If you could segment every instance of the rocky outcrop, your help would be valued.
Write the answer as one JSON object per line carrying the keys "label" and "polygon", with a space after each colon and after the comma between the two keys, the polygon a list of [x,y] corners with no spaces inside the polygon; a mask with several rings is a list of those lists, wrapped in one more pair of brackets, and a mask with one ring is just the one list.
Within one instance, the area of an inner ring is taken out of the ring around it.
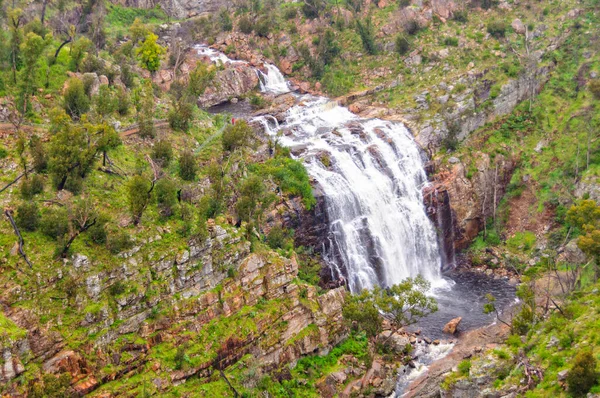
{"label": "rocky outcrop", "polygon": [[228,64],[224,70],[218,70],[212,83],[198,100],[198,105],[205,108],[223,103],[235,98],[243,96],[256,88],[259,84],[259,80],[255,69],[248,64]]}
{"label": "rocky outcrop", "polygon": [[[23,310],[4,311],[7,316],[27,332],[27,337],[4,349],[0,381],[9,382],[34,363],[40,364],[43,372],[55,374],[69,373],[72,377],[71,388],[80,394],[88,393],[100,387],[103,383],[120,378],[127,372],[145,366],[156,346],[163,344],[182,344],[186,339],[180,331],[200,332],[210,321],[236,316],[244,307],[276,301],[279,305],[255,321],[256,330],[248,336],[240,335],[234,353],[224,358],[225,364],[232,364],[245,354],[251,354],[261,368],[267,371],[296,360],[301,356],[329,349],[345,336],[346,330],[341,314],[345,293],[342,287],[318,296],[315,286],[297,284],[298,266],[295,258],[285,259],[273,253],[251,254],[249,243],[240,239],[235,230],[228,230],[210,221],[209,226],[210,237],[205,239],[191,238],[186,248],[174,248],[162,245],[163,235],[168,232],[159,228],[157,235],[118,255],[122,261],[118,267],[106,269],[85,254],[75,254],[69,264],[71,269],[67,272],[82,282],[72,306],[82,315],[78,327],[84,327],[92,338],[93,346],[86,343],[84,352],[74,349],[66,349],[58,333],[49,329],[40,329],[35,318]],[[172,383],[180,383],[193,375],[202,376],[213,364],[211,359],[185,371],[168,370],[172,382],[162,385],[164,391]],[[147,342],[122,346],[119,339],[132,333]],[[159,308],[172,309],[168,318],[157,321],[155,317]],[[119,286],[135,285],[137,289],[121,292]],[[108,374],[102,369],[110,363],[116,369]],[[97,354],[92,359],[86,354],[90,349]]]}
{"label": "rocky outcrop", "polygon": [[453,334],[457,333],[459,324],[461,323],[462,319],[462,317],[457,317],[448,322],[444,327],[443,330],[444,333]]}

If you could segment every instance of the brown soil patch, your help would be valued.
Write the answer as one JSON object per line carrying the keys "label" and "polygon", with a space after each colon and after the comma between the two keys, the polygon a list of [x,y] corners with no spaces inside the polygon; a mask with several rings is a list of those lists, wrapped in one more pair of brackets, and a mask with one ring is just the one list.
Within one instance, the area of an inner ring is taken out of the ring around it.
{"label": "brown soil patch", "polygon": [[516,232],[527,231],[532,232],[539,236],[544,233],[545,226],[552,224],[554,216],[554,210],[547,207],[545,207],[542,213],[539,213],[537,207],[538,200],[535,195],[532,187],[527,187],[520,196],[509,199],[508,206],[509,215],[506,227],[506,232],[507,236],[513,236]]}

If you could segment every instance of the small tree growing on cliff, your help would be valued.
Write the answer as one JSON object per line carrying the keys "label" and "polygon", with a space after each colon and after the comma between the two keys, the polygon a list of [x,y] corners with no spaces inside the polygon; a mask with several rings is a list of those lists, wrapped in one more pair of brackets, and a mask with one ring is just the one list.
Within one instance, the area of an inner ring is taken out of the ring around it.
{"label": "small tree growing on cliff", "polygon": [[369,337],[374,337],[380,332],[383,319],[388,320],[392,326],[392,334],[397,332],[402,328],[416,323],[420,319],[438,310],[436,300],[426,295],[430,287],[430,283],[421,276],[415,278],[408,278],[396,285],[386,288],[375,287],[372,291],[364,291],[359,295],[351,297],[343,310],[344,317],[349,321],[355,323],[358,328],[366,332]]}

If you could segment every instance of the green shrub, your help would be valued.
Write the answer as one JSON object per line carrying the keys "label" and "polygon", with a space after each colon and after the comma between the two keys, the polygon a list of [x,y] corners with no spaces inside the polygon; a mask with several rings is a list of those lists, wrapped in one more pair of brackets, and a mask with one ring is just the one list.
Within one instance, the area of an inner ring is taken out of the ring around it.
{"label": "green shrub", "polygon": [[[29,146],[30,150],[33,160],[33,167],[36,172],[43,172],[47,169],[48,163],[48,157],[43,144],[40,138],[35,134],[30,140]],[[0,156],[1,159],[1,153]]]}
{"label": "green shrub", "polygon": [[171,179],[167,178],[163,178],[156,182],[155,189],[155,194],[160,214],[164,217],[170,217],[173,213],[174,207],[177,203],[177,189],[175,183]]}
{"label": "green shrub", "polygon": [[117,105],[114,97],[112,91],[108,85],[101,85],[99,89],[98,95],[94,99],[96,112],[101,116],[107,116],[112,114],[115,110]]}
{"label": "green shrub", "polygon": [[3,159],[7,157],[8,155],[8,151],[2,146],[0,146],[0,159]]}
{"label": "green shrub", "polygon": [[42,176],[36,175],[31,175],[28,179],[23,179],[20,187],[21,191],[21,196],[25,199],[30,199],[34,196],[38,194],[43,192],[44,188],[44,180]]}
{"label": "green shrub", "polygon": [[363,47],[366,52],[371,55],[375,55],[377,53],[377,49],[375,41],[375,32],[370,18],[367,18],[363,21],[357,19],[355,23],[357,33],[358,33],[361,39]]}
{"label": "green shrub", "polygon": [[447,37],[444,39],[444,43],[446,46],[457,47],[459,43],[459,42],[458,38],[452,37]]}
{"label": "green shrub", "polygon": [[458,10],[454,11],[452,19],[460,23],[467,23],[468,21],[468,15],[467,11],[463,9],[464,10]]}
{"label": "green shrub", "polygon": [[267,235],[267,239],[266,240],[268,245],[273,249],[284,249],[290,239],[290,235],[286,229],[279,225],[277,225],[272,228]]}
{"label": "green shrub", "polygon": [[233,24],[231,19],[229,10],[225,8],[223,8],[219,13],[218,17],[219,19],[219,23],[222,31],[228,32],[232,30],[233,28]]}
{"label": "green shrub", "polygon": [[505,37],[507,26],[505,22],[503,21],[494,20],[490,22],[489,22],[487,26],[487,30],[490,35],[496,38],[500,38]]}
{"label": "green shrub", "polygon": [[101,213],[97,218],[95,224],[89,228],[87,232],[93,242],[97,244],[105,244],[107,241],[107,235],[106,226],[110,220],[109,217]]}
{"label": "green shrub", "polygon": [[590,91],[597,100],[600,100],[600,79],[592,79],[589,83],[589,89]]}
{"label": "green shrub", "polygon": [[401,34],[400,34],[396,37],[395,42],[395,50],[398,54],[403,55],[407,54],[410,51],[411,47],[411,43],[407,40],[405,36]]}
{"label": "green shrub", "polygon": [[410,20],[409,20],[405,23],[404,30],[407,34],[412,35],[416,35],[419,31],[421,28],[417,21],[413,19],[412,19]]}
{"label": "green shrub", "polygon": [[122,88],[117,89],[116,98],[116,109],[120,116],[126,116],[129,112],[131,105],[131,101],[126,89]]}
{"label": "green shrub", "polygon": [[249,145],[251,139],[253,135],[253,131],[252,129],[245,120],[239,120],[234,124],[227,126],[223,132],[222,136],[222,140],[223,150],[231,152]]}
{"label": "green shrub", "polygon": [[179,159],[179,174],[182,179],[186,181],[192,181],[195,179],[198,166],[197,165],[197,160],[194,155],[192,151],[186,150],[181,155]]}
{"label": "green shrub", "polygon": [[132,241],[129,233],[125,231],[111,231],[107,238],[107,248],[111,253],[116,254],[129,249],[133,247],[133,241]]}
{"label": "green shrub", "polygon": [[585,396],[590,390],[597,383],[598,373],[596,370],[597,365],[597,361],[592,352],[588,350],[578,352],[573,362],[573,365],[569,371],[566,379],[569,392],[576,397]]}
{"label": "green shrub", "polygon": [[47,236],[56,240],[59,240],[68,233],[69,229],[69,221],[67,211],[62,207],[55,209],[51,209],[47,211],[42,215],[40,224],[40,228],[43,234]]}
{"label": "green shrub", "polygon": [[464,360],[458,364],[458,371],[459,371],[461,375],[465,376],[469,374],[470,373],[471,365],[471,361],[469,360]]}
{"label": "green shrub", "polygon": [[259,36],[262,37],[266,37],[269,35],[271,28],[271,24],[274,22],[267,16],[261,16],[256,22],[254,28],[255,33]]}
{"label": "green shrub", "polygon": [[123,282],[119,281],[118,280],[109,287],[109,291],[110,295],[114,297],[123,294],[126,290],[126,286]]}
{"label": "green shrub", "polygon": [[90,105],[89,99],[85,92],[83,82],[76,78],[71,78],[68,82],[63,97],[63,106],[66,113],[73,119],[77,120],[84,114],[89,111]]}
{"label": "green shrub", "polygon": [[518,232],[512,237],[507,240],[507,244],[511,249],[516,250],[520,250],[527,251],[531,250],[534,246],[536,242],[536,237],[534,233],[527,231],[523,232]]}
{"label": "green shrub", "polygon": [[240,19],[238,25],[239,30],[244,34],[248,34],[252,33],[253,28],[253,24],[249,16],[243,15]]}
{"label": "green shrub", "polygon": [[164,139],[159,139],[155,144],[152,150],[151,156],[154,161],[158,163],[163,167],[168,165],[172,159],[173,153],[171,144],[168,140]]}
{"label": "green shrub", "polygon": [[17,214],[15,218],[16,224],[22,229],[26,231],[34,231],[38,228],[40,221],[40,212],[38,207],[35,202],[26,202],[17,207]]}

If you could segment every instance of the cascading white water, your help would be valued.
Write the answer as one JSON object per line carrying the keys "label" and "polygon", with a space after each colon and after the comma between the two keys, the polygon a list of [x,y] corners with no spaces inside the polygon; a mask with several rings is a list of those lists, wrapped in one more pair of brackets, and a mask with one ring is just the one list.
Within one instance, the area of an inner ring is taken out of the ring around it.
{"label": "cascading white water", "polygon": [[[406,278],[421,275],[434,284],[446,284],[441,277],[441,260],[435,228],[427,216],[423,203],[422,188],[427,182],[420,150],[403,124],[374,119],[366,120],[358,117],[328,98],[308,96],[298,98],[300,104],[289,109],[281,127],[274,117],[263,117],[256,119],[263,123],[267,132],[274,136],[283,128],[287,134],[276,139],[304,159],[308,172],[317,181],[324,194],[330,226],[330,241],[326,258],[332,271],[332,278],[338,280],[347,275],[347,285],[353,293],[376,285],[389,286],[400,282]],[[273,65],[265,64],[266,74],[257,69],[262,91],[279,95],[291,91],[282,73]],[[199,55],[206,56],[216,63],[246,63],[232,60],[223,54],[201,45],[195,47]]]}
{"label": "cascading white water", "polygon": [[265,64],[266,73],[259,71],[260,85],[261,91],[270,93],[278,95],[290,92],[289,86],[283,75],[277,67],[271,64]]}
{"label": "cascading white water", "polygon": [[290,148],[305,159],[308,172],[318,182],[324,193],[330,225],[332,243],[328,259],[337,279],[346,273],[350,290],[354,292],[377,285],[388,286],[398,283],[406,278],[421,275],[434,284],[443,283],[441,276],[441,262],[435,229],[426,214],[421,190],[427,182],[420,151],[407,130],[402,124],[375,119],[367,120],[359,118],[346,109],[327,99],[307,96],[300,99],[303,104],[290,108],[282,126],[277,126],[272,119],[262,119],[270,134],[275,134],[280,128],[286,131],[279,143]]}

